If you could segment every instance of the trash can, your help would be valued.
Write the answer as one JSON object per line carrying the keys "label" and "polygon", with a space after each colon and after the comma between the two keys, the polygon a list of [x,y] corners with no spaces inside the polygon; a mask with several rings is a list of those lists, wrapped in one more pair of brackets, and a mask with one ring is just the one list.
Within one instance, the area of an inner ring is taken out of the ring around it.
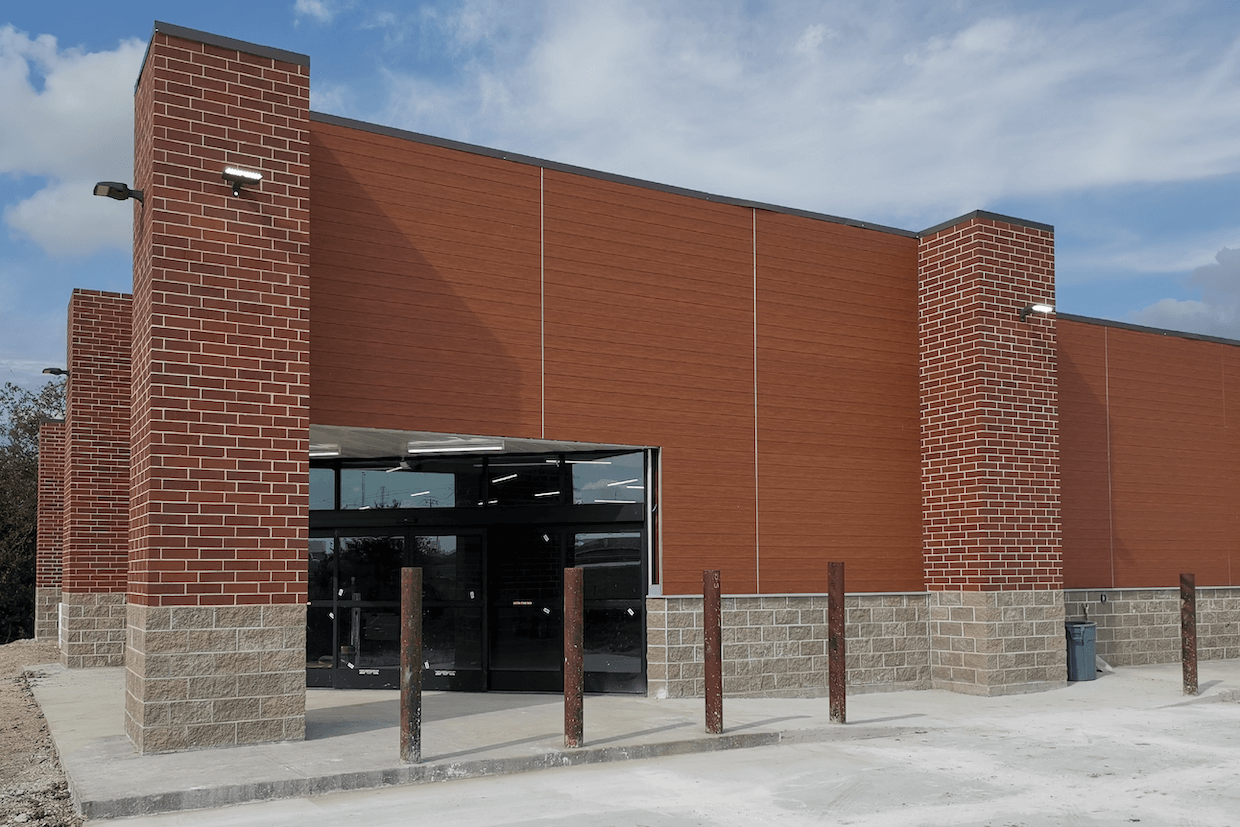
{"label": "trash can", "polygon": [[1066,621],[1065,626],[1067,645],[1067,653],[1068,681],[1094,680],[1096,676],[1096,645],[1097,623],[1092,621]]}

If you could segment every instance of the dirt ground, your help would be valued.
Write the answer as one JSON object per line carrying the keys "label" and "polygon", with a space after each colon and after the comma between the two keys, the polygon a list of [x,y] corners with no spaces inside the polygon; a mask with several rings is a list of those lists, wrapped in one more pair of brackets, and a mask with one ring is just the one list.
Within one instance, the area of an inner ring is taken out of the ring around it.
{"label": "dirt ground", "polygon": [[22,674],[24,666],[58,661],[59,654],[54,644],[20,640],[0,647],[0,825],[24,825],[28,827],[79,826],[84,820],[74,812],[64,774],[56,757],[45,720]]}

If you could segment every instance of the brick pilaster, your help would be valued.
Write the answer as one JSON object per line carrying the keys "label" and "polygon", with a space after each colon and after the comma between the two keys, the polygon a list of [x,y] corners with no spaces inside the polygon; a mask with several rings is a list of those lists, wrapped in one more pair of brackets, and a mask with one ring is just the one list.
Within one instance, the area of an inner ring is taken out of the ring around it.
{"label": "brick pilaster", "polygon": [[59,636],[58,614],[61,597],[63,543],[64,439],[64,421],[49,421],[41,424],[39,435],[35,622],[35,639],[42,641],[57,641]]}
{"label": "brick pilaster", "polygon": [[78,289],[71,296],[68,315],[67,383],[63,477],[62,627],[60,633],[62,662],[71,667],[120,666],[123,662],[124,620],[123,608],[127,577],[129,507],[131,298],[123,294]]}
{"label": "brick pilaster", "polygon": [[[919,249],[919,311],[924,567],[926,585],[931,594],[932,680],[936,686],[988,694],[1027,690],[1064,681],[1062,637],[1046,630],[1063,619],[1055,330],[1054,315],[1032,314],[1022,321],[1020,310],[1035,303],[1054,304],[1054,241],[1051,227],[985,213],[975,213],[923,233]],[[1014,592],[1053,592],[1057,595],[1014,599],[996,595]]]}
{"label": "brick pilaster", "polygon": [[[164,24],[157,24],[137,88],[135,107],[135,182],[147,195],[135,222],[134,447],[126,723],[128,734],[142,752],[301,738],[304,734],[304,616],[308,504],[308,58]],[[259,171],[264,178],[235,195],[220,173],[228,165]]]}

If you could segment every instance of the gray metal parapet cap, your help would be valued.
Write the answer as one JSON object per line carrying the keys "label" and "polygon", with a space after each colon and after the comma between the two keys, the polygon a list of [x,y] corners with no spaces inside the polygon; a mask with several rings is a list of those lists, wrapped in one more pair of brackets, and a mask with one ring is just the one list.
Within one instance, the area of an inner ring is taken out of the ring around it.
{"label": "gray metal parapet cap", "polygon": [[311,59],[308,55],[266,46],[160,21],[155,21],[135,84],[135,92],[140,84],[150,53],[150,47],[155,34],[161,32],[168,35],[224,49],[267,58],[310,68]]}
{"label": "gray metal parapet cap", "polygon": [[916,234],[920,239],[937,233],[958,224],[975,219],[984,219],[1042,231],[1050,233],[1054,232],[1053,225],[982,210],[976,210],[952,219],[939,223]]}

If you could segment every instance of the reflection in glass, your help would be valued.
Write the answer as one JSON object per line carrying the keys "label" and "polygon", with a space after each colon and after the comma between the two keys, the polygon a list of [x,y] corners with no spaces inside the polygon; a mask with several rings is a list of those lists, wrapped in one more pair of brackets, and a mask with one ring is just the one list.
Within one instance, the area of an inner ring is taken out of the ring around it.
{"label": "reflection in glass", "polygon": [[399,585],[404,543],[403,536],[390,537],[348,537],[339,539],[339,574],[337,584],[339,598],[343,600],[362,601],[400,601]]}
{"label": "reflection in glass", "polygon": [[333,538],[310,538],[308,549],[308,599],[313,600],[330,600],[333,595],[335,566],[334,555],[335,544]]}
{"label": "reflection in glass", "polygon": [[573,504],[617,503],[622,504],[641,503],[645,501],[644,455],[641,451],[601,458],[588,459],[566,459],[572,471]]}
{"label": "reflection in glass", "polygon": [[335,471],[330,468],[319,468],[311,467],[310,472],[310,510],[335,510]]}
{"label": "reflection in glass", "polygon": [[482,570],[481,537],[477,535],[445,535],[441,536],[417,536],[413,538],[415,559],[414,565],[423,568],[423,587],[425,598],[428,602],[440,601],[481,602],[481,578]]}
{"label": "reflection in glass", "polygon": [[351,670],[373,668],[399,668],[400,639],[399,610],[372,609],[356,607],[338,609],[337,625],[339,645],[339,666]]}
{"label": "reflection in glass", "polygon": [[584,614],[583,646],[584,654],[584,670],[590,672],[640,673],[641,669],[641,631],[639,615],[634,607],[620,608],[586,608]]}
{"label": "reflection in glass", "polygon": [[573,564],[583,570],[584,592],[584,669],[588,673],[639,675],[642,670],[642,606],[644,591],[641,573],[642,537],[641,532],[578,532],[573,538]]}
{"label": "reflection in glass", "polygon": [[307,669],[330,669],[333,665],[333,642],[334,622],[331,607],[308,607],[307,612]]}
{"label": "reflection in glass", "polygon": [[363,469],[341,469],[341,510],[352,510],[452,507],[456,504],[455,477],[452,473],[430,473],[415,471]]}
{"label": "reflection in glass", "polygon": [[477,670],[482,668],[482,609],[443,607],[425,607],[423,613],[424,642],[423,657],[428,669],[433,671],[453,673],[457,670]]}
{"label": "reflection in glass", "polygon": [[562,500],[559,461],[545,458],[521,459],[505,459],[495,458],[488,463],[488,505],[508,506],[513,505],[538,505],[545,506],[558,505]]}

